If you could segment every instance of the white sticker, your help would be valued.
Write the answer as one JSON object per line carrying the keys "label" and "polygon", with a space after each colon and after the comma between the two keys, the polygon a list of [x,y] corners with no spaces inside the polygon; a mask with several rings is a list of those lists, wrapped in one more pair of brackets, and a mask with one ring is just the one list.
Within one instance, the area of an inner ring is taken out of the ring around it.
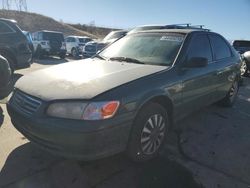
{"label": "white sticker", "polygon": [[162,36],[160,40],[164,40],[176,42],[182,42],[183,41],[183,37],[179,36]]}

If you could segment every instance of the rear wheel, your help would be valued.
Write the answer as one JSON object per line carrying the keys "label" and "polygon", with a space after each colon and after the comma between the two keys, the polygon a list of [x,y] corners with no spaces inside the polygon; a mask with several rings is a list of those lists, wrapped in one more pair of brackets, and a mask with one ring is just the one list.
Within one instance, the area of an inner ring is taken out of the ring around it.
{"label": "rear wheel", "polygon": [[59,55],[60,59],[65,59],[66,55],[65,53],[62,53]]}
{"label": "rear wheel", "polygon": [[5,53],[0,54],[5,58],[6,58],[9,64],[11,71],[12,75],[14,73],[15,69],[15,62],[14,58],[12,58],[9,54]]}
{"label": "rear wheel", "polygon": [[71,53],[74,58],[78,58],[79,56],[79,54],[76,48],[73,48],[71,51]]}
{"label": "rear wheel", "polygon": [[42,47],[39,45],[36,50],[35,53],[35,57],[38,57],[36,58],[41,59],[43,56]]}
{"label": "rear wheel", "polygon": [[236,79],[236,81],[234,81],[228,93],[224,99],[219,102],[219,104],[221,104],[223,106],[228,107],[232,107],[236,100],[239,88],[239,83]]}
{"label": "rear wheel", "polygon": [[159,152],[163,147],[166,135],[169,129],[169,125],[168,116],[166,111],[161,105],[154,103],[150,103],[143,107],[143,109],[139,113],[136,118],[135,122],[134,122],[128,145],[127,152],[130,159],[137,162],[142,162],[147,161],[157,156]]}

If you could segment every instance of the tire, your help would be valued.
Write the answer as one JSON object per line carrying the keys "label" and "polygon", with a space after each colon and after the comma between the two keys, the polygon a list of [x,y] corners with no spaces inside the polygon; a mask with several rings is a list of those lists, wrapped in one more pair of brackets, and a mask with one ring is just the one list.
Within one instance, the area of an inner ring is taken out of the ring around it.
{"label": "tire", "polygon": [[150,103],[145,106],[142,109],[138,114],[133,124],[133,126],[128,144],[127,150],[127,154],[129,158],[133,161],[138,162],[144,162],[152,159],[156,157],[162,149],[165,142],[166,135],[169,129],[169,118],[166,110],[160,105],[156,103]]}
{"label": "tire", "polygon": [[79,57],[79,54],[76,48],[73,48],[71,51],[72,56],[76,59],[77,58]]}
{"label": "tire", "polygon": [[63,53],[59,55],[60,59],[65,59],[66,55],[67,54]]}
{"label": "tire", "polygon": [[43,56],[42,50],[41,46],[38,46],[35,52],[35,57],[37,57],[37,59],[41,59]]}
{"label": "tire", "polygon": [[12,75],[14,73],[15,69],[15,61],[12,57],[5,53],[2,53],[4,54],[0,54],[5,58],[6,58],[9,64],[11,71]]}
{"label": "tire", "polygon": [[220,105],[226,107],[232,107],[234,104],[237,98],[237,96],[239,88],[239,83],[236,79],[236,81],[234,81],[228,93],[225,98],[220,101],[219,102]]}

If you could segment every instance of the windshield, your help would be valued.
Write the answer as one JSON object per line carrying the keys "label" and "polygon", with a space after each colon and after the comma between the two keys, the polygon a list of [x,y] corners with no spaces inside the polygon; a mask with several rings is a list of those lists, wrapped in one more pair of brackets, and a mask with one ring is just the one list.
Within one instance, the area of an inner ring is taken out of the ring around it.
{"label": "windshield", "polygon": [[103,40],[103,41],[107,41],[113,39],[117,39],[125,35],[126,32],[112,32],[108,34]]}
{"label": "windshield", "polygon": [[107,59],[111,59],[115,57],[121,57],[129,59],[135,59],[145,64],[164,65],[171,65],[174,61],[177,54],[181,46],[184,39],[184,35],[176,34],[168,34],[164,33],[159,34],[146,33],[140,34],[130,35],[121,39],[108,47],[103,51],[99,55]]}
{"label": "windshield", "polygon": [[158,29],[162,29],[165,27],[163,26],[140,26],[142,27],[137,27],[131,30],[128,34],[130,34],[140,31],[151,30]]}

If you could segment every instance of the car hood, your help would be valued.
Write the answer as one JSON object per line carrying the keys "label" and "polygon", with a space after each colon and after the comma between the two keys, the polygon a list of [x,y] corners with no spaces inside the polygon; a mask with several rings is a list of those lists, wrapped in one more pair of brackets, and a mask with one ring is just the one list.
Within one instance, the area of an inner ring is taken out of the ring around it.
{"label": "car hood", "polygon": [[149,65],[145,65],[130,63],[107,61],[96,59],[87,59],[54,66],[31,73],[19,79],[15,86],[18,89],[26,93],[44,100],[47,101],[61,99],[90,99],[104,92],[121,85],[137,79],[163,70],[168,67],[163,66]]}

